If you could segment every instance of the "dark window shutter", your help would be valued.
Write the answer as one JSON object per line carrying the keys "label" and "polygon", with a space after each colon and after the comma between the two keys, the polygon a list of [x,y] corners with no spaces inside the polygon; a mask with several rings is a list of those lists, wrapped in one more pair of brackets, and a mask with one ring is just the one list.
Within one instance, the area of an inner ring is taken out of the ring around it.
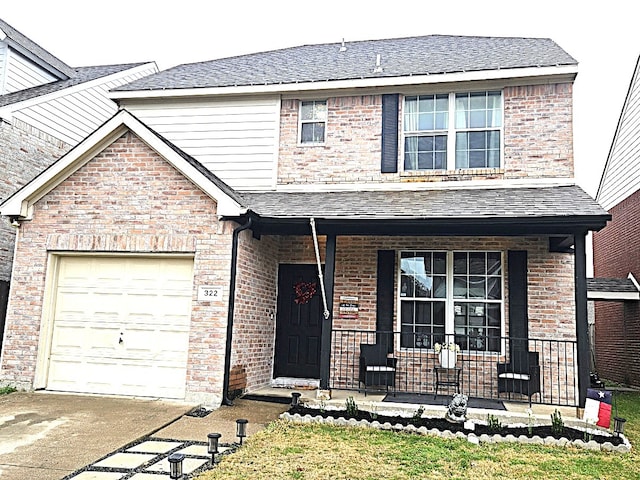
{"label": "dark window shutter", "polygon": [[399,107],[399,94],[386,94],[382,96],[382,118],[381,173],[396,173],[398,170],[398,151]]}
{"label": "dark window shutter", "polygon": [[[528,338],[528,291],[527,268],[527,251],[517,251],[508,251],[508,279],[509,301],[509,337],[513,338],[522,339]],[[510,350],[512,352],[516,350],[522,351],[528,349],[527,341],[511,342]]]}
{"label": "dark window shutter", "polygon": [[[377,261],[377,294],[376,327],[376,331],[393,332],[394,300],[395,251],[391,250],[379,250]],[[388,347],[388,351],[393,351],[393,334],[388,334],[378,335],[377,343],[386,343]]]}

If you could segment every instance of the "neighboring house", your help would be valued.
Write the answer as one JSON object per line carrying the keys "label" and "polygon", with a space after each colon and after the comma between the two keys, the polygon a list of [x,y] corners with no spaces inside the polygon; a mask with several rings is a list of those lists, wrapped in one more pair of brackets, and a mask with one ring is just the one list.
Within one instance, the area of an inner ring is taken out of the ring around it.
{"label": "neighboring house", "polygon": [[[108,90],[158,71],[154,63],[96,66],[72,68],[0,19],[0,177],[0,201],[6,199],[114,114],[117,109],[116,103],[107,96]],[[4,222],[0,226],[0,335],[4,320],[14,246],[15,229]]]}
{"label": "neighboring house", "polygon": [[590,289],[590,299],[603,300],[595,303],[595,363],[598,374],[603,378],[629,385],[640,386],[640,287],[638,283],[640,278],[640,81],[640,58],[630,84],[600,183],[596,199],[613,216],[607,227],[593,235],[594,279],[589,281],[599,288]]}
{"label": "neighboring house", "polygon": [[364,371],[384,373],[376,381],[398,391],[433,393],[437,363],[436,344],[449,340],[459,345],[460,389],[475,397],[495,398],[513,393],[515,398],[564,405],[584,404],[589,378],[585,237],[589,231],[603,228],[610,216],[574,182],[572,131],[572,91],[578,63],[550,39],[429,36],[306,46],[179,66],[112,90],[122,109],[69,153],[0,206],[1,213],[19,225],[10,304],[1,369],[2,382],[35,389],[174,398],[217,405],[241,391],[250,392],[266,385],[318,384],[322,390],[370,388],[372,375],[362,376],[359,366],[362,343],[375,344],[396,360]]}

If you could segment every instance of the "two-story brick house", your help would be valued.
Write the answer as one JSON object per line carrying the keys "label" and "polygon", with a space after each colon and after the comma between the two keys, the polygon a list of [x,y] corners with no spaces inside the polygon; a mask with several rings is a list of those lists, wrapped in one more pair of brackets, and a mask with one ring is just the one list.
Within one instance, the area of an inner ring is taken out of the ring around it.
{"label": "two-story brick house", "polygon": [[[129,64],[71,67],[7,23],[0,19],[0,177],[0,201],[7,198],[74,146],[117,111],[117,104],[107,96],[108,90],[158,71],[153,62]],[[0,337],[3,329],[14,247],[15,229],[4,221],[0,227]]]}
{"label": "two-story brick house", "polygon": [[495,397],[509,390],[499,386],[497,367],[528,351],[536,355],[539,375],[534,401],[572,405],[583,401],[589,375],[585,277],[585,234],[603,227],[610,216],[573,182],[572,89],[578,63],[549,39],[428,36],[420,37],[306,46],[180,66],[116,89],[111,93],[123,109],[44,173],[0,206],[1,213],[20,224],[6,341],[2,359],[2,381],[39,389],[169,397],[218,404],[236,390],[250,391],[266,385],[313,379],[323,388],[357,389],[363,387],[358,365],[362,342],[377,344],[395,358],[392,387],[399,391],[432,392],[437,357],[434,344],[449,340],[459,345],[462,389],[473,396]]}

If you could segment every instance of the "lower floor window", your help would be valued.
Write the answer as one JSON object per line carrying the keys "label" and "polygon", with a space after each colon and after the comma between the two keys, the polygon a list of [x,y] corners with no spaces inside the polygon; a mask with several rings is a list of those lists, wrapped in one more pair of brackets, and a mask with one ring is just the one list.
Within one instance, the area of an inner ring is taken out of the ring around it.
{"label": "lower floor window", "polygon": [[432,348],[437,343],[454,341],[462,350],[483,351],[499,351],[502,333],[503,291],[503,264],[502,253],[493,251],[481,252],[476,251],[464,252],[411,251],[401,252],[399,277],[401,338],[401,346],[405,348]]}

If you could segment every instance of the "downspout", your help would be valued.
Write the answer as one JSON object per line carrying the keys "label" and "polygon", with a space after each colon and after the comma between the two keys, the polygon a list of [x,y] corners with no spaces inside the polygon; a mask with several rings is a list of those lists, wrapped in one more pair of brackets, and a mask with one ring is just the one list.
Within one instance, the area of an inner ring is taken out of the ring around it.
{"label": "downspout", "polygon": [[228,406],[232,406],[233,402],[228,396],[229,384],[230,382],[231,354],[233,334],[233,327],[235,304],[236,276],[237,276],[237,264],[238,242],[239,234],[243,231],[250,228],[252,224],[252,218],[249,217],[246,223],[235,228],[232,237],[232,249],[229,294],[228,316],[225,355],[223,385],[223,395],[222,404]]}

